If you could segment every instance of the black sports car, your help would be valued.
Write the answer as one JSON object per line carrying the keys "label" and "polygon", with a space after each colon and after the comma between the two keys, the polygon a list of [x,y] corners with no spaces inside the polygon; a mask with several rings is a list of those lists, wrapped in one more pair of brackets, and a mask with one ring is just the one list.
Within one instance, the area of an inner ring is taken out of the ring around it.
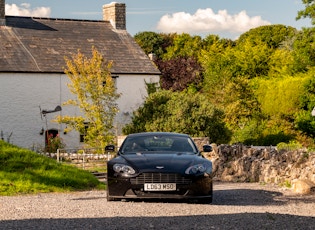
{"label": "black sports car", "polygon": [[[107,200],[110,201],[118,199],[151,198],[192,199],[211,204],[213,191],[212,186],[212,162],[204,158],[194,142],[188,135],[184,134],[161,132],[150,132],[148,133],[140,133],[128,135],[122,144],[115,158],[107,162]],[[213,150],[210,145],[204,145],[202,151],[209,152]],[[112,149],[108,145],[107,150]]]}

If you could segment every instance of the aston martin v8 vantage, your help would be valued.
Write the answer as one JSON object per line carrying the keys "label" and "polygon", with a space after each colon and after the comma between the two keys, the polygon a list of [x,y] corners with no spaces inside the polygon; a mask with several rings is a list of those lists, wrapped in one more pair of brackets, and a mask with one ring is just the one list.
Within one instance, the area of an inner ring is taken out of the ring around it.
{"label": "aston martin v8 vantage", "polygon": [[[185,199],[196,200],[205,203],[211,203],[213,194],[212,175],[212,163],[203,156],[190,136],[185,134],[161,132],[148,132],[146,133],[138,133],[128,135],[119,149],[115,157],[107,163],[107,200],[111,201],[119,199],[134,199],[138,198],[143,199],[149,198],[174,199]],[[210,145],[206,145],[202,147],[204,152],[209,152],[213,150]],[[107,147],[108,150],[112,148]]]}

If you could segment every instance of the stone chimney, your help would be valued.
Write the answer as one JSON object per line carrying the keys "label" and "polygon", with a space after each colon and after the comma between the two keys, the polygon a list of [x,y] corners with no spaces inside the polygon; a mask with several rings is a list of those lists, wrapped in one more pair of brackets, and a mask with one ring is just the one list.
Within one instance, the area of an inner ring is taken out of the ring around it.
{"label": "stone chimney", "polygon": [[126,30],[126,6],[124,3],[120,3],[112,2],[112,3],[104,5],[103,6],[103,20],[107,21],[111,21],[110,22],[115,29],[120,30]]}
{"label": "stone chimney", "polygon": [[0,26],[6,25],[5,24],[5,0],[0,0]]}

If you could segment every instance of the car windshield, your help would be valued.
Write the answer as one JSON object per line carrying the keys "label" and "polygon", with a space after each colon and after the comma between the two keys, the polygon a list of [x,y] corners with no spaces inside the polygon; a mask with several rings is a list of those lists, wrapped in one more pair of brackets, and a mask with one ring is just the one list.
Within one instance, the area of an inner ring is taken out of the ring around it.
{"label": "car windshield", "polygon": [[141,136],[127,137],[122,146],[121,147],[120,152],[124,154],[129,154],[143,152],[163,152],[168,153],[172,152],[183,153],[196,153],[197,151],[196,147],[192,140],[188,137],[182,136],[167,136],[163,135],[159,136],[154,136]]}

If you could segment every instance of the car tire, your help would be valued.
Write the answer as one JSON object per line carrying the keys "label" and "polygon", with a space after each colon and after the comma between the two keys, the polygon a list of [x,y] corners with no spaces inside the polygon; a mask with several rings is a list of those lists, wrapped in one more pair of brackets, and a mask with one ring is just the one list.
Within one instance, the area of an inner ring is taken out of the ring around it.
{"label": "car tire", "polygon": [[198,200],[198,203],[201,204],[211,204],[212,202],[212,197],[210,198],[203,198]]}
{"label": "car tire", "polygon": [[210,190],[209,195],[211,195],[211,197],[205,198],[200,198],[198,201],[198,203],[204,204],[208,204],[212,203],[213,199],[213,185],[211,182],[211,192]]}
{"label": "car tire", "polygon": [[107,201],[110,202],[111,201],[115,201],[115,199],[110,197],[107,197]]}
{"label": "car tire", "polygon": [[109,193],[107,189],[107,200],[108,202],[113,201],[117,200],[116,199],[110,196],[109,197]]}

